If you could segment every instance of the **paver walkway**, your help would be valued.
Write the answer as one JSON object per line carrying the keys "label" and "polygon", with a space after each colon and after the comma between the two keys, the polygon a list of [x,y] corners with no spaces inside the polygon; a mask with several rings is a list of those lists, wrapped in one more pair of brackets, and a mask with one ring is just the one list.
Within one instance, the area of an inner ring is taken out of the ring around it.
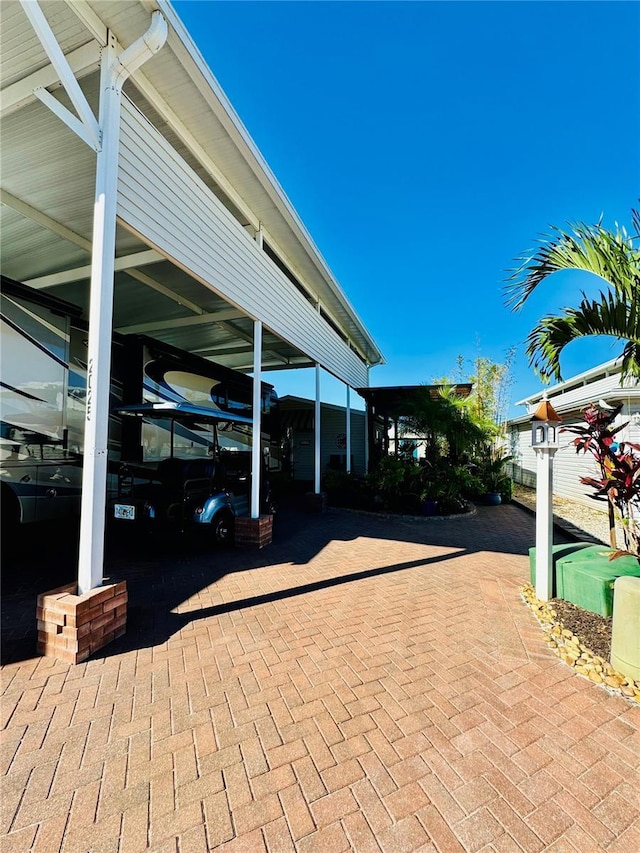
{"label": "paver walkway", "polygon": [[624,853],[640,849],[640,709],[577,676],[545,647],[537,622],[519,599],[519,587],[528,575],[527,549],[533,539],[533,518],[513,506],[480,509],[472,519],[415,523],[383,520],[341,512],[305,517],[290,513],[277,518],[275,543],[263,552],[163,552],[131,560],[112,554],[111,577],[127,577],[131,597],[129,633],[94,659],[74,667],[49,659],[19,659],[3,667],[2,851],[105,853],[224,851],[287,853],[449,851],[564,851]]}

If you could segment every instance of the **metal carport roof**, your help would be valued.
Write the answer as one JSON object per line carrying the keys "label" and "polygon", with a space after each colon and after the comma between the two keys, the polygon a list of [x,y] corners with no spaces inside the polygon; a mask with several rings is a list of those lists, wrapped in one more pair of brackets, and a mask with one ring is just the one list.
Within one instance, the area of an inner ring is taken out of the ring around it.
{"label": "metal carport roof", "polygon": [[[171,6],[166,0],[94,0],[49,0],[40,6],[90,105],[97,111],[100,50],[109,30],[124,49],[148,29],[151,12],[159,8],[170,26],[166,45],[125,83],[124,94],[235,220],[264,248],[264,263],[283,271],[295,299],[302,293],[324,320],[322,335],[339,339],[338,347],[355,354],[365,368],[382,362],[382,354],[362,323]],[[71,103],[18,0],[5,0],[0,6],[1,141],[2,155],[0,242],[3,273],[88,310],[95,153],[32,94],[37,86],[45,87],[61,104]],[[179,267],[121,220],[117,230],[114,311],[114,329],[123,332],[141,332],[242,371],[252,368],[252,315],[209,282],[205,284],[190,270]],[[263,368],[272,369],[309,365],[317,361],[296,341],[273,331],[265,321],[263,337]],[[341,376],[335,362],[321,365],[348,382],[349,372]]]}

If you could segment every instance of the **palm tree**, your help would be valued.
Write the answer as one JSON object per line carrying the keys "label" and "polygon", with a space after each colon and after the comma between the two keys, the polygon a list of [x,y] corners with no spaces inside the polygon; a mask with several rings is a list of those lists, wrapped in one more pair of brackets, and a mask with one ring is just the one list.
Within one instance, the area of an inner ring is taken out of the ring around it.
{"label": "palm tree", "polygon": [[463,456],[469,454],[473,455],[490,444],[493,434],[493,425],[474,416],[465,399],[458,397],[455,385],[444,385],[440,387],[433,397],[429,388],[425,387],[422,393],[417,394],[410,413],[404,418],[402,426],[404,434],[419,436],[424,446],[426,460],[434,466],[438,459],[446,457],[454,465],[458,464]]}
{"label": "palm tree", "polygon": [[543,317],[528,335],[526,351],[531,366],[546,380],[552,379],[561,380],[560,356],[565,346],[578,338],[595,335],[612,336],[625,342],[622,354],[622,376],[640,377],[640,212],[632,209],[633,235],[629,235],[623,226],[612,231],[602,227],[601,220],[595,225],[569,224],[569,232],[552,225],[552,233],[541,237],[537,252],[516,259],[521,263],[506,281],[507,304],[515,310],[521,307],[539,284],[553,273],[562,270],[582,270],[596,275],[609,286],[609,290],[601,290],[598,298],[590,299],[583,292],[581,301],[577,308],[564,308],[561,314]]}

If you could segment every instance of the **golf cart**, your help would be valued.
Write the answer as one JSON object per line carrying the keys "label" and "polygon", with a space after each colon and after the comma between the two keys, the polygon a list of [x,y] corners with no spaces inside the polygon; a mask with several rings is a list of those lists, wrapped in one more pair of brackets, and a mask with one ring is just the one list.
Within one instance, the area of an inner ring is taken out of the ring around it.
{"label": "golf cart", "polygon": [[[123,416],[141,418],[146,423],[158,423],[167,440],[162,446],[147,447],[143,461],[123,462],[119,465],[116,496],[109,502],[112,521],[129,526],[137,525],[151,532],[172,528],[179,532],[198,531],[206,533],[216,545],[232,542],[235,517],[248,515],[250,507],[251,477],[251,453],[245,450],[224,449],[220,444],[220,433],[232,431],[239,423],[245,427],[252,423],[251,419],[238,414],[223,413],[185,402],[161,402],[118,407],[116,411]],[[264,475],[261,479],[261,511],[272,511],[268,483]]]}

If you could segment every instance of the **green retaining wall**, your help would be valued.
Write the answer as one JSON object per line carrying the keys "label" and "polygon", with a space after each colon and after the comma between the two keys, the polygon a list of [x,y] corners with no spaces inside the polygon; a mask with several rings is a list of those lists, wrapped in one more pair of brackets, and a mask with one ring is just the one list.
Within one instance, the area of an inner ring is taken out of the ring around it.
{"label": "green retaining wall", "polygon": [[[611,616],[613,611],[613,589],[616,578],[623,576],[640,577],[640,563],[637,558],[631,555],[624,555],[610,561],[611,549],[604,545],[594,545],[590,543],[580,542],[553,546],[552,552],[553,570],[553,589],[551,595],[568,601],[585,610],[605,616]],[[536,573],[536,548],[529,548],[531,582],[535,587]]]}

